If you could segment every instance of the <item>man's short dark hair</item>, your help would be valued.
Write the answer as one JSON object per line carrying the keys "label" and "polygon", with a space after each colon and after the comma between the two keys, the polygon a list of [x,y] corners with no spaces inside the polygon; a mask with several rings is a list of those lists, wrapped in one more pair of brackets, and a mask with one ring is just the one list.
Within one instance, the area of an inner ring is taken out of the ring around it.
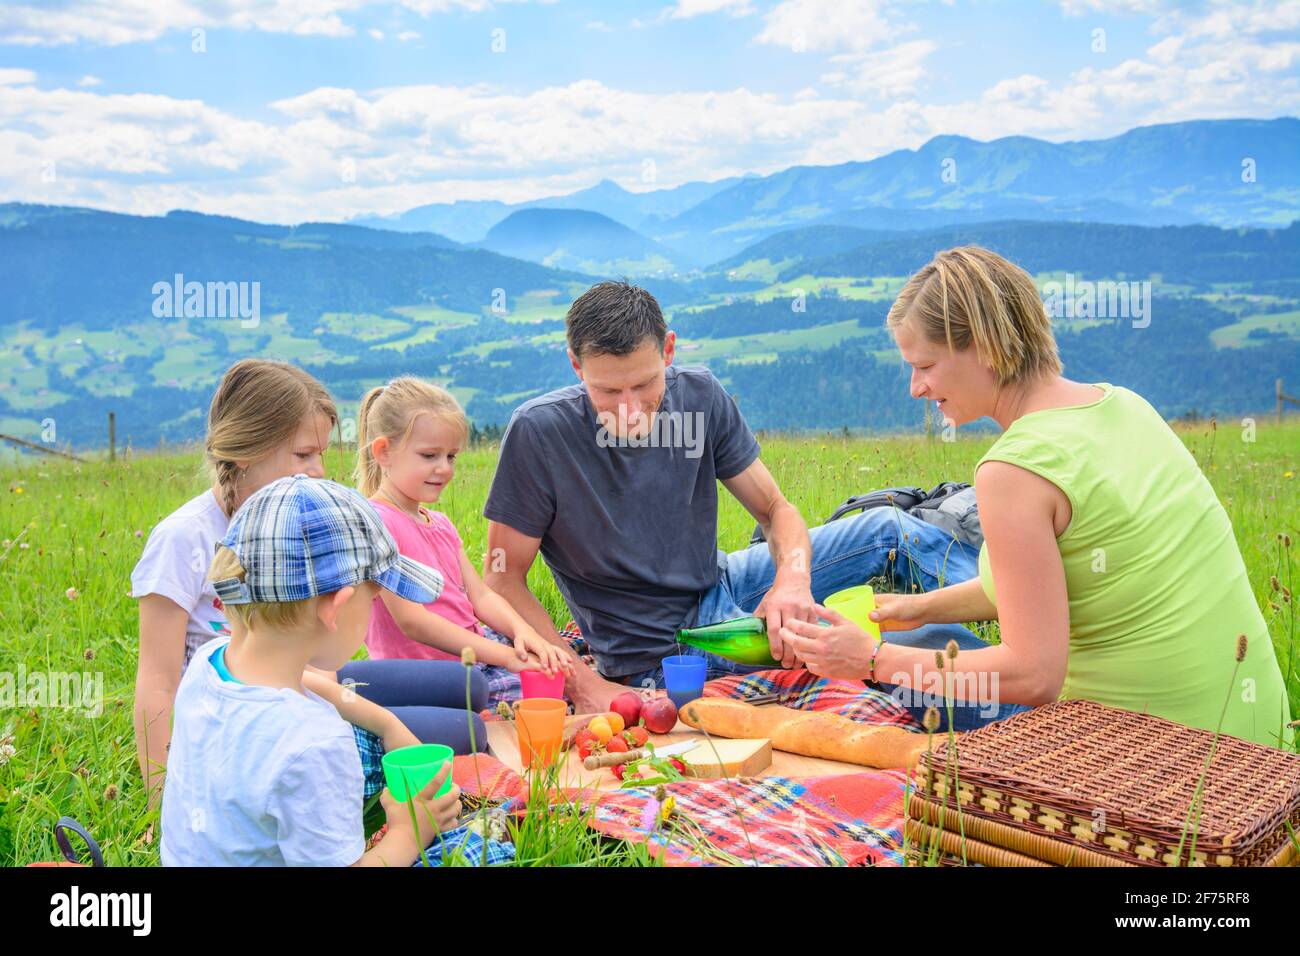
{"label": "man's short dark hair", "polygon": [[665,343],[667,327],[658,303],[647,290],[623,281],[603,281],[594,285],[573,302],[566,316],[566,334],[569,348],[580,363],[587,356],[605,354],[620,356],[629,354],[641,347],[647,338],[652,339],[661,353]]}

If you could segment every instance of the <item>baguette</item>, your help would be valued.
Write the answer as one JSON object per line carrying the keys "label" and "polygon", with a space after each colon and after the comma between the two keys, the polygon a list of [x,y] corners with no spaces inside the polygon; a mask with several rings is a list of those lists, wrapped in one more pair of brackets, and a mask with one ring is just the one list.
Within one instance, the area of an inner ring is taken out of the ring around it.
{"label": "baguette", "polygon": [[[835,714],[796,710],[780,706],[759,708],[741,701],[722,698],[701,698],[686,704],[680,715],[682,721],[695,729],[726,738],[769,738],[775,749],[801,755],[884,769],[912,769],[927,748],[929,736],[910,732],[900,727],[882,727],[865,725]],[[947,740],[947,734],[935,738],[937,747]]]}

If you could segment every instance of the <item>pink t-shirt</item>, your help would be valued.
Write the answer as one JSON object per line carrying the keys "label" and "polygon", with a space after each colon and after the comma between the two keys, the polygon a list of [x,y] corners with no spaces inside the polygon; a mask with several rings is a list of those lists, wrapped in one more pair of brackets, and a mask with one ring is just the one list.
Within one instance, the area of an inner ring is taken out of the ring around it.
{"label": "pink t-shirt", "polygon": [[[444,587],[438,599],[424,607],[453,623],[481,635],[482,631],[464,586],[460,564],[463,544],[454,526],[445,515],[421,508],[421,513],[431,519],[429,524],[418,522],[399,509],[383,501],[372,499],[372,503],[395,540],[401,554],[439,570],[444,577]],[[406,636],[390,614],[382,598],[375,598],[365,644],[372,659],[400,658],[411,659],[460,660],[458,656],[416,641]]]}

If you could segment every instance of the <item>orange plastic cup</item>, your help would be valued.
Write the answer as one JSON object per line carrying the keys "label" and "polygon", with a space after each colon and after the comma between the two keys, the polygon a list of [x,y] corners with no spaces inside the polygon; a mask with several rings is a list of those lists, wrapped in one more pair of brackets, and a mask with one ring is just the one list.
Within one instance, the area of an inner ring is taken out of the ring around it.
{"label": "orange plastic cup", "polygon": [[519,742],[521,763],[525,770],[538,766],[546,766],[556,759],[562,743],[567,704],[561,699],[539,697],[520,700],[514,706],[516,729]]}

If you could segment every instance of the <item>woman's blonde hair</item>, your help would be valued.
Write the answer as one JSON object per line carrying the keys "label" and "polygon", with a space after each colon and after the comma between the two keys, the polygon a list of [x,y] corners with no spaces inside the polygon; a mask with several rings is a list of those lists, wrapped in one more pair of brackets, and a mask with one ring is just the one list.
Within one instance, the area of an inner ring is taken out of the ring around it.
{"label": "woman's blonde hair", "polygon": [[1034,281],[1026,271],[993,252],[978,246],[965,246],[942,251],[908,280],[888,313],[887,324],[893,330],[908,322],[930,342],[946,343],[951,350],[960,351],[974,346],[979,357],[993,369],[1000,385],[1026,382],[1044,375],[1061,374],[1062,368],[1048,315]]}
{"label": "woman's blonde hair", "polygon": [[[285,629],[297,627],[312,606],[313,597],[297,601],[276,603],[260,602],[245,604],[227,604],[223,606],[226,614],[244,629],[251,629],[255,618],[273,628]],[[245,580],[246,572],[235,552],[223,545],[218,547],[209,568],[208,581],[214,581],[235,578],[241,581]]]}
{"label": "woman's blonde hair", "polygon": [[303,420],[310,413],[320,413],[329,418],[332,426],[337,420],[337,407],[325,387],[310,374],[295,366],[284,362],[245,358],[231,366],[224,375],[211,402],[205,444],[205,458],[211,479],[221,490],[221,501],[228,515],[233,515],[238,492],[239,460],[254,462],[262,459],[292,439]]}
{"label": "woman's blonde hair", "polygon": [[469,426],[465,413],[453,395],[445,389],[413,376],[404,376],[391,380],[387,385],[374,387],[363,398],[359,407],[357,432],[358,454],[354,482],[359,491],[369,499],[378,491],[383,477],[382,470],[371,449],[374,439],[385,436],[395,446],[408,438],[418,415],[428,413],[449,424],[459,432],[462,443],[468,438]]}

